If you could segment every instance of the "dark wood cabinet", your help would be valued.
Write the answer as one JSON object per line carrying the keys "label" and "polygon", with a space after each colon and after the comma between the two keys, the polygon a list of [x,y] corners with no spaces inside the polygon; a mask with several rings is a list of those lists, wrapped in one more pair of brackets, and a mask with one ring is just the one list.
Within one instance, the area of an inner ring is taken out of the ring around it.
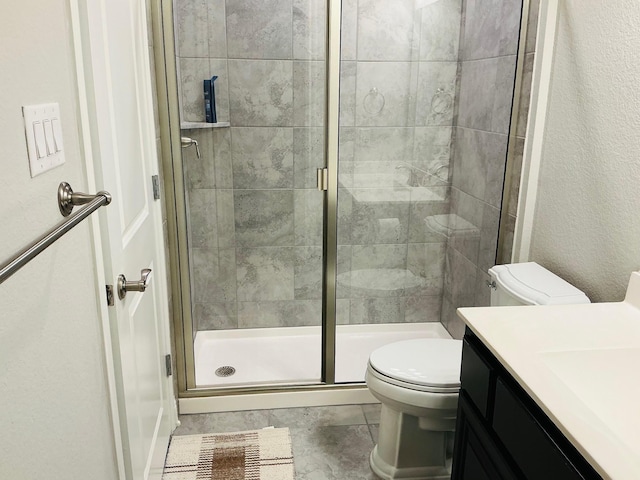
{"label": "dark wood cabinet", "polygon": [[452,480],[509,480],[513,479],[540,480],[593,480],[601,478],[543,412],[474,334],[468,328],[464,338],[460,393],[453,461]]}

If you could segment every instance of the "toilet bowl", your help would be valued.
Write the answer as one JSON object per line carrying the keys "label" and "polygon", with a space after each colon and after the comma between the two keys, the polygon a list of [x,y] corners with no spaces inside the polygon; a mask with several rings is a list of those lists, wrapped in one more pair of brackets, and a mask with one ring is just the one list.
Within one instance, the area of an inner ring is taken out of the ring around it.
{"label": "toilet bowl", "polygon": [[[388,344],[372,352],[368,364],[365,379],[370,391],[382,404],[378,441],[370,456],[370,465],[375,474],[384,479],[429,480],[450,479],[453,443],[459,387],[462,344],[461,340],[429,338],[409,340]],[[527,263],[495,266],[490,269],[491,306],[520,305],[588,303],[589,299],[578,289],[537,264]]]}
{"label": "toilet bowl", "polygon": [[374,472],[382,478],[423,479],[449,479],[458,394],[460,383],[460,364],[462,345],[461,340],[445,339],[415,339],[388,344],[374,351],[370,356],[365,378],[370,391],[382,404],[378,443],[370,455],[370,463]]}

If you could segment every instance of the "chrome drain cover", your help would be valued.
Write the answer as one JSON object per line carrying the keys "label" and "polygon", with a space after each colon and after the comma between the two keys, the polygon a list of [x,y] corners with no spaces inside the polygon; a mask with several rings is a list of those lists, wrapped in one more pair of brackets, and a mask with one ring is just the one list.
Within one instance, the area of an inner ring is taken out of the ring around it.
{"label": "chrome drain cover", "polygon": [[236,371],[235,367],[229,366],[224,366],[220,367],[215,370],[215,374],[220,377],[227,377],[233,375]]}

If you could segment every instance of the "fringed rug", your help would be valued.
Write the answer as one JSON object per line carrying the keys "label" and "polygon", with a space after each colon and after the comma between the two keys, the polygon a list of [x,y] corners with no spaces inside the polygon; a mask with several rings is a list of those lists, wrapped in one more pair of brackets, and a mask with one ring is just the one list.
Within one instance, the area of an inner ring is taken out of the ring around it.
{"label": "fringed rug", "polygon": [[289,428],[267,428],[259,430],[220,434],[176,436],[172,437],[164,467],[163,480],[294,480],[294,470]]}

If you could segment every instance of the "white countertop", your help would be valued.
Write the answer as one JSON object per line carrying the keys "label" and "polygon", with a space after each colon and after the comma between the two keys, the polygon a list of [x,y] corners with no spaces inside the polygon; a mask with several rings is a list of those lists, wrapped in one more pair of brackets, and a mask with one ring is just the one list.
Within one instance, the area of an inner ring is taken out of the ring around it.
{"label": "white countertop", "polygon": [[603,478],[619,480],[640,480],[640,273],[633,272],[624,302],[575,305],[463,308],[458,310],[460,316]]}

